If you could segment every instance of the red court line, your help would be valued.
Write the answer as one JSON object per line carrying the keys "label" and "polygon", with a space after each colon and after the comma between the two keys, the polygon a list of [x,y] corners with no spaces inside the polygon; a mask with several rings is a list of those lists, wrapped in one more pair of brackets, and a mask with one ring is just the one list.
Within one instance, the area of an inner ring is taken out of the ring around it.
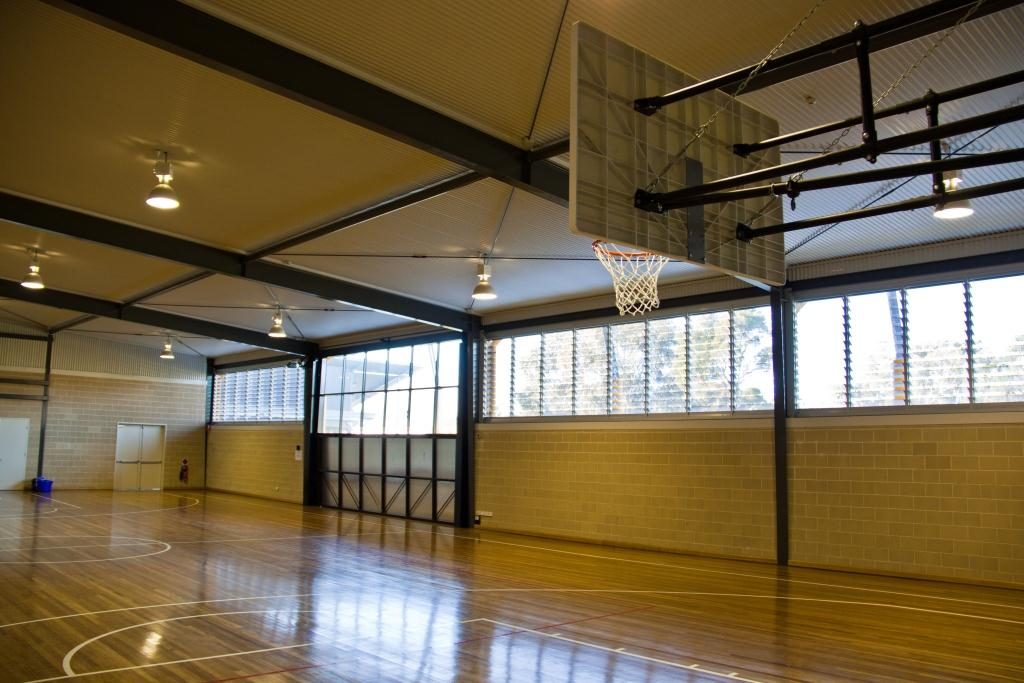
{"label": "red court line", "polygon": [[231,681],[245,680],[269,675],[295,672],[325,666],[326,664],[313,664],[302,666],[267,671],[236,676],[228,678],[214,679],[204,682],[206,683],[225,683]]}

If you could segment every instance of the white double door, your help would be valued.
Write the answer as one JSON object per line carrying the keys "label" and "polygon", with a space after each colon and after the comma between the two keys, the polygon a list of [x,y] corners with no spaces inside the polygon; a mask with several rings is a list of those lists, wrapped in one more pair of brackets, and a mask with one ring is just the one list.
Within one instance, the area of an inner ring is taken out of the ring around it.
{"label": "white double door", "polygon": [[163,473],[165,426],[161,425],[131,424],[118,424],[117,434],[114,480],[114,489],[131,491],[152,490],[161,490],[163,481]]}
{"label": "white double door", "polygon": [[25,488],[26,481],[27,451],[30,423],[29,418],[12,418],[0,417],[0,490],[17,490]]}

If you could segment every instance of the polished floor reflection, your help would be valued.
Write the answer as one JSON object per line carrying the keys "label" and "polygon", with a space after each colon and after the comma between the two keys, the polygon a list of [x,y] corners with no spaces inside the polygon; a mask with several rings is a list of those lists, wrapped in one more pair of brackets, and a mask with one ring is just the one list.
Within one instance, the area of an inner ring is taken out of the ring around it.
{"label": "polished floor reflection", "polygon": [[48,496],[0,491],[0,681],[237,681],[1024,681],[1024,591],[846,574],[577,544],[278,503],[216,493],[124,493],[68,491]]}

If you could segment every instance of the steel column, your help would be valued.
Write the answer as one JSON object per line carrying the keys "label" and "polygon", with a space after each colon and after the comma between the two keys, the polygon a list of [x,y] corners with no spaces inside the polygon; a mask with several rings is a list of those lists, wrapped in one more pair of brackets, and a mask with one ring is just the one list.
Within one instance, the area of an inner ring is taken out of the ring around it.
{"label": "steel column", "polygon": [[43,399],[41,407],[37,464],[37,477],[43,478],[46,429],[50,391],[50,386],[52,363],[52,353],[54,337],[52,333],[47,335],[46,342],[46,348],[44,366],[44,372]]}
{"label": "steel column", "polygon": [[474,471],[475,427],[478,416],[475,411],[474,390],[476,384],[475,357],[480,336],[479,322],[475,322],[471,327],[463,332],[461,354],[459,369],[458,412],[455,472],[455,498],[454,525],[459,528],[469,528],[473,526],[475,517]]}
{"label": "steel column", "polygon": [[773,287],[770,292],[772,332],[772,348],[774,391],[774,413],[773,418],[776,539],[776,563],[784,566],[789,564],[789,516],[788,483],[788,449],[787,426],[788,409],[787,402],[786,369],[787,347],[791,342],[786,334],[787,324],[784,313],[785,293],[781,287]]}
{"label": "steel column", "polygon": [[304,385],[303,400],[303,471],[304,475],[303,498],[303,505],[319,505],[321,495],[319,464],[316,450],[316,433],[317,423],[315,414],[317,407],[313,400],[313,392],[316,383],[314,373],[319,376],[319,363],[313,355],[307,355],[305,359],[303,370]]}

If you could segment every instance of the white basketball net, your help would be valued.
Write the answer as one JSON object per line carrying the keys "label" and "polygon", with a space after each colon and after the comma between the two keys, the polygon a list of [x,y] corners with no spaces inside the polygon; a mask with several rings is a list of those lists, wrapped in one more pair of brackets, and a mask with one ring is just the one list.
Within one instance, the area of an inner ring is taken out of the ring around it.
{"label": "white basketball net", "polygon": [[593,249],[598,259],[613,278],[617,307],[621,315],[635,315],[642,314],[660,305],[657,287],[657,280],[661,270],[670,258],[650,252],[632,250],[598,240],[593,243]]}

